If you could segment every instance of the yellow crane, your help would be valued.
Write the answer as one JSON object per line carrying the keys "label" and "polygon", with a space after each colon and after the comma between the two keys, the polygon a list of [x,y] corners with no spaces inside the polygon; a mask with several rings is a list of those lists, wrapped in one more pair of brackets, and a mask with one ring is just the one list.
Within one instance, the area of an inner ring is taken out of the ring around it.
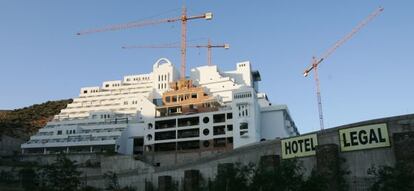
{"label": "yellow crane", "polygon": [[313,57],[312,62],[312,63],[303,73],[304,77],[307,77],[312,70],[314,71],[314,77],[316,85],[316,88],[318,107],[320,126],[320,130],[324,130],[324,121],[322,109],[322,104],[320,87],[320,83],[318,75],[318,70],[319,64],[320,64],[325,60],[339,47],[351,38],[367,24],[371,21],[377,16],[384,10],[382,7],[379,7],[366,18],[359,23],[353,30],[338,41],[319,58]]}

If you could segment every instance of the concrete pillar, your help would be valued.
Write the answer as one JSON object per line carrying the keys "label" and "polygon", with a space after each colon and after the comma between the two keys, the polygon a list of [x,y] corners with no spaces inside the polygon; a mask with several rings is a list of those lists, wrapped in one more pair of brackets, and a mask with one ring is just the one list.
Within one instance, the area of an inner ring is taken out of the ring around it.
{"label": "concrete pillar", "polygon": [[394,150],[394,154],[397,162],[402,162],[406,164],[413,165],[414,167],[414,146],[413,148],[414,142],[414,131],[409,131],[411,132],[393,133]]}
{"label": "concrete pillar", "polygon": [[93,153],[93,146],[90,146],[90,153]]}
{"label": "concrete pillar", "polygon": [[69,153],[70,151],[68,146],[66,149],[66,153]]}
{"label": "concrete pillar", "polygon": [[159,176],[158,179],[158,191],[167,191],[171,190],[173,185],[172,182],[172,177],[170,176]]}
{"label": "concrete pillar", "polygon": [[43,148],[43,154],[47,154],[47,152],[46,148]]}
{"label": "concrete pillar", "polygon": [[274,171],[276,167],[280,165],[280,155],[263,155],[265,156],[261,156],[259,164],[259,168],[265,171]]}
{"label": "concrete pillar", "polygon": [[318,145],[316,148],[316,156],[317,160],[316,169],[317,173],[327,179],[327,190],[334,191],[340,190],[339,185],[338,177],[339,173],[340,163],[339,154],[339,150],[338,145],[334,144],[327,144],[325,145]]}
{"label": "concrete pillar", "polygon": [[21,149],[21,154],[25,154],[25,150],[23,149]]}
{"label": "concrete pillar", "polygon": [[154,191],[153,185],[151,181],[147,181],[145,178],[145,191]]}
{"label": "concrete pillar", "polygon": [[199,190],[200,178],[200,174],[199,170],[186,170],[184,173],[184,191],[194,191]]}

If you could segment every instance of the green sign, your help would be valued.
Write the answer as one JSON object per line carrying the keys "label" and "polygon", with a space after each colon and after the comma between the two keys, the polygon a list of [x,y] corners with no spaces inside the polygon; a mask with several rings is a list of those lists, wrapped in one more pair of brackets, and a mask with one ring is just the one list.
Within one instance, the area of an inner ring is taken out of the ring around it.
{"label": "green sign", "polygon": [[339,135],[341,147],[341,151],[348,151],[361,150],[375,148],[386,147],[390,146],[390,142],[389,138],[387,125],[384,123],[380,124],[361,126],[352,128],[340,129],[339,131]]}
{"label": "green sign", "polygon": [[315,151],[316,147],[318,144],[317,138],[317,134],[309,134],[307,135],[299,136],[291,138],[283,139],[281,141],[282,155],[282,159],[287,159],[297,157],[302,157],[315,155]]}

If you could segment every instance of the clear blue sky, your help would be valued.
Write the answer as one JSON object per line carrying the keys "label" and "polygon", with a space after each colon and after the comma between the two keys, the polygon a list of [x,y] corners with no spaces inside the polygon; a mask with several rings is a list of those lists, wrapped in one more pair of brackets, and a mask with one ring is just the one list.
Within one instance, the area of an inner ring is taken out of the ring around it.
{"label": "clear blue sky", "polygon": [[[188,23],[188,39],[197,39],[209,37],[215,42],[228,42],[232,47],[228,50],[213,49],[213,62],[219,65],[222,70],[234,70],[236,62],[250,60],[254,68],[259,70],[262,76],[261,91],[266,92],[273,103],[287,104],[295,121],[301,132],[307,132],[319,129],[315,91],[313,78],[304,78],[301,73],[310,64],[312,56],[320,55],[370,13],[380,5],[385,8],[384,12],[364,28],[353,38],[341,47],[319,67],[326,127],[331,127],[363,120],[410,113],[414,113],[414,90],[413,86],[414,56],[414,1],[384,1],[374,0],[330,1],[326,0],[298,1],[217,1],[186,1],[189,14],[197,14],[212,10],[214,17],[211,21],[195,20]],[[0,80],[2,84],[0,96],[0,109],[12,109],[52,100],[77,97],[81,87],[101,85],[101,81],[121,79],[124,75],[150,72],[152,64],[160,57],[168,57],[179,67],[179,49],[146,49],[124,50],[119,47],[124,45],[169,43],[179,41],[180,24],[165,24],[137,29],[78,36],[74,34],[81,30],[149,18],[173,17],[179,15],[183,1],[125,1],[79,0],[65,1],[43,0],[35,1],[5,0],[0,2]],[[206,63],[206,50],[188,50],[188,67],[195,67]]]}

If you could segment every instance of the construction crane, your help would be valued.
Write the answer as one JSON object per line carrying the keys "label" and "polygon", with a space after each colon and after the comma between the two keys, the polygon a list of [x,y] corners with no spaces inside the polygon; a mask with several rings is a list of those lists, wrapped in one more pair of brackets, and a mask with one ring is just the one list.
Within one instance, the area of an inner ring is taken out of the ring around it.
{"label": "construction crane", "polygon": [[304,77],[307,77],[312,70],[314,71],[314,80],[315,78],[317,97],[318,107],[320,126],[320,130],[324,130],[324,124],[322,108],[322,104],[320,87],[320,83],[318,75],[318,70],[319,64],[320,64],[325,60],[339,47],[343,44],[350,39],[367,24],[371,21],[377,16],[385,10],[381,7],[379,7],[366,18],[359,23],[353,30],[341,39],[338,41],[319,58],[313,57],[312,62],[312,63],[303,73]]}
{"label": "construction crane", "polygon": [[[207,44],[197,45],[187,45],[187,47],[192,48],[207,48],[207,62],[210,67],[212,64],[212,48],[221,48],[228,49],[230,48],[229,44],[226,43],[222,44],[212,44],[210,39],[208,39],[208,43]],[[179,48],[180,46],[172,44],[165,44],[163,45],[140,45],[124,46],[121,48],[126,49],[147,48]]]}
{"label": "construction crane", "polygon": [[169,18],[157,20],[149,20],[136,22],[132,22],[128,23],[109,26],[103,28],[86,30],[77,33],[77,35],[83,35],[97,33],[101,32],[114,31],[132,28],[136,28],[164,23],[169,23],[174,22],[181,21],[181,79],[185,79],[186,63],[186,50],[187,44],[186,46],[187,26],[187,21],[197,19],[202,19],[211,20],[213,15],[209,12],[200,15],[192,16],[187,16],[187,10],[185,6],[183,6],[181,16],[174,18]]}

